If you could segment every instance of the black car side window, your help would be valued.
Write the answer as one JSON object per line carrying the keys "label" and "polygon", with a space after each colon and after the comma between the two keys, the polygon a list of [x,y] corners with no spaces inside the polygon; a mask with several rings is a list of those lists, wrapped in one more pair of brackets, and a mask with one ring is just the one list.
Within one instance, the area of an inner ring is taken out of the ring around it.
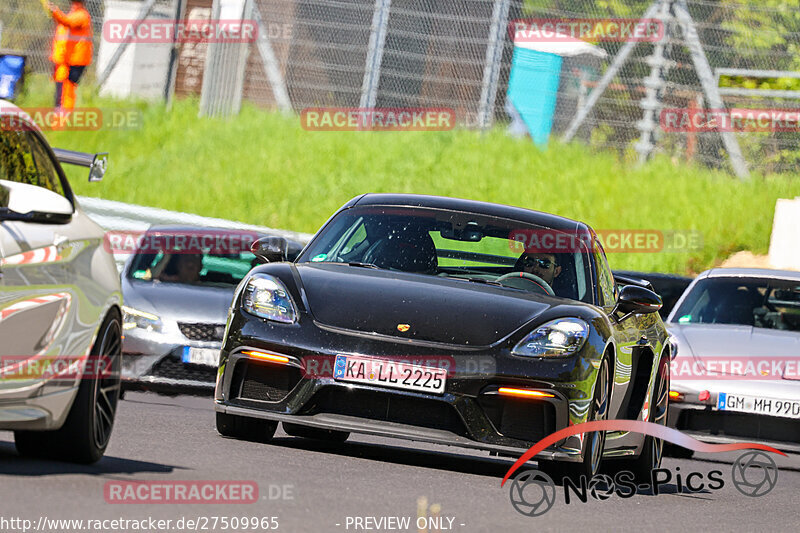
{"label": "black car side window", "polygon": [[59,175],[45,149],[38,140],[29,132],[9,131],[0,131],[0,179],[42,187],[63,196],[64,192]]}
{"label": "black car side window", "polygon": [[48,152],[39,139],[29,132],[26,133],[39,177],[37,185],[46,188],[63,196],[65,195],[59,174]]}
{"label": "black car side window", "polygon": [[612,273],[604,253],[598,242],[594,255],[598,276],[599,292],[601,300],[600,304],[604,307],[613,306],[616,300],[615,287]]}
{"label": "black car side window", "polygon": [[0,179],[15,182],[32,184],[36,185],[38,180],[38,175],[28,143],[21,133],[16,131],[5,130],[0,132]]}

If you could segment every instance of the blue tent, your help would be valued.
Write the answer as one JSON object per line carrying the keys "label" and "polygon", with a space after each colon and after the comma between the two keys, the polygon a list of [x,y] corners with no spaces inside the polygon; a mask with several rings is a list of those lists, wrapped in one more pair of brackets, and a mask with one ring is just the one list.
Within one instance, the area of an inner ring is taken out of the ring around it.
{"label": "blue tent", "polygon": [[12,99],[15,97],[24,74],[25,61],[25,57],[11,54],[0,55],[0,99]]}
{"label": "blue tent", "polygon": [[507,94],[506,109],[513,120],[510,129],[513,134],[528,133],[536,145],[546,145],[551,132],[561,78],[562,57],[586,54],[604,58],[607,53],[598,47],[582,41],[570,41],[563,37],[551,42],[536,42],[516,37]]}

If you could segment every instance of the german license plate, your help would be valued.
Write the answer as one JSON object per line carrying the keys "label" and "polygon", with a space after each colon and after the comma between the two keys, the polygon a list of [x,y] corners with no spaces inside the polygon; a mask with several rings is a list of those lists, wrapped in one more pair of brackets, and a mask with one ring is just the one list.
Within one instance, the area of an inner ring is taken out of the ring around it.
{"label": "german license plate", "polygon": [[368,357],[345,355],[337,355],[334,368],[334,379],[341,381],[363,383],[414,391],[440,394],[444,393],[447,370],[440,368],[427,367],[401,362]]}
{"label": "german license plate", "polygon": [[724,393],[720,393],[718,397],[717,407],[719,410],[743,412],[772,416],[792,418],[800,418],[800,400],[782,400],[770,398]]}
{"label": "german license plate", "polygon": [[219,349],[207,348],[201,348],[185,346],[183,349],[182,360],[185,363],[200,365],[217,367],[220,352]]}

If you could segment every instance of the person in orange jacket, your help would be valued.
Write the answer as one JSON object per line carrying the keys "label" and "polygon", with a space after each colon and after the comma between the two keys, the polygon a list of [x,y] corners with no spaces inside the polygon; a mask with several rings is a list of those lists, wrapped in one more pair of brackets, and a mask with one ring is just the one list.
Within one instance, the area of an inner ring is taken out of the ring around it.
{"label": "person in orange jacket", "polygon": [[59,24],[56,28],[52,43],[50,60],[54,65],[54,73],[53,78],[57,85],[57,99],[60,92],[59,84],[68,78],[69,68],[66,61],[66,53],[67,41],[69,34],[69,27]]}
{"label": "person in orange jacket", "polygon": [[84,4],[84,0],[71,0],[71,10],[65,14],[54,3],[49,3],[49,9],[53,18],[57,23],[56,31],[53,40],[51,60],[55,65],[54,80],[56,85],[55,108],[70,110],[75,106],[76,88],[87,66],[91,63],[93,50],[91,17]]}

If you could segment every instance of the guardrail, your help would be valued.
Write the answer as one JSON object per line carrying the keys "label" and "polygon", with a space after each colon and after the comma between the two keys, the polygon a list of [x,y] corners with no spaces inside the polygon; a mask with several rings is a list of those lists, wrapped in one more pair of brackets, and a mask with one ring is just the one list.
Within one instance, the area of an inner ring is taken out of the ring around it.
{"label": "guardrail", "polygon": [[[79,204],[88,215],[104,229],[108,231],[144,231],[152,225],[179,225],[255,231],[283,237],[305,244],[311,239],[312,234],[296,232],[248,224],[231,220],[215,218],[120,202],[88,197],[78,197]],[[130,254],[115,253],[114,258],[118,269],[121,273],[124,264]]]}
{"label": "guardrail", "polygon": [[312,234],[296,232],[248,224],[241,222],[224,219],[214,218],[144,206],[88,197],[78,197],[78,201],[86,213],[102,227],[107,230],[123,230],[140,231],[145,230],[152,225],[165,225],[170,224],[258,231],[295,240],[304,244],[310,240]]}

